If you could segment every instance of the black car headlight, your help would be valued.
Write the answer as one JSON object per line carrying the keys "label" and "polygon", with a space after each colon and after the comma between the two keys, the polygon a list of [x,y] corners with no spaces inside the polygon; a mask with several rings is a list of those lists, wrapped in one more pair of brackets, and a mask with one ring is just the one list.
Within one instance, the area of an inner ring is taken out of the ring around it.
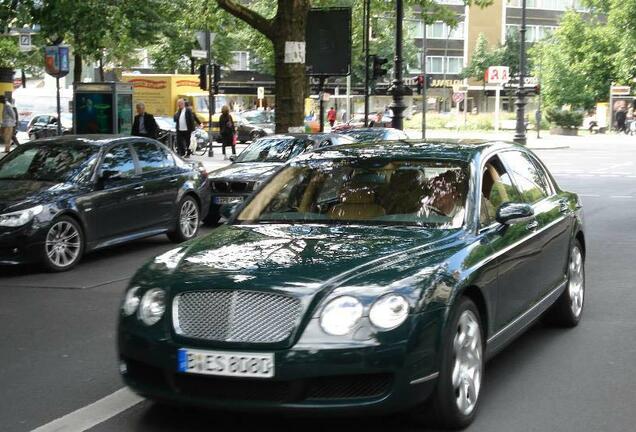
{"label": "black car headlight", "polygon": [[9,227],[19,227],[24,225],[31,221],[34,217],[42,212],[44,208],[41,204],[30,208],[0,215],[0,226]]}
{"label": "black car headlight", "polygon": [[330,301],[323,309],[320,318],[320,324],[323,330],[330,335],[339,336],[343,336],[350,332],[362,317],[364,308],[360,302],[355,297],[347,296],[341,296]]}
{"label": "black car headlight", "polygon": [[139,291],[140,287],[136,286],[129,289],[126,293],[122,306],[122,313],[126,316],[130,316],[134,314],[137,310],[140,303],[141,299],[139,295]]}
{"label": "black car headlight", "polygon": [[369,319],[373,325],[383,330],[389,330],[397,327],[400,325],[407,319],[409,311],[409,303],[405,298],[397,294],[388,294],[377,299],[371,307],[369,313]]}
{"label": "black car headlight", "polygon": [[156,288],[152,288],[146,292],[141,299],[138,315],[141,321],[148,326],[150,326],[158,322],[162,317],[166,309],[165,300],[166,295],[164,290]]}

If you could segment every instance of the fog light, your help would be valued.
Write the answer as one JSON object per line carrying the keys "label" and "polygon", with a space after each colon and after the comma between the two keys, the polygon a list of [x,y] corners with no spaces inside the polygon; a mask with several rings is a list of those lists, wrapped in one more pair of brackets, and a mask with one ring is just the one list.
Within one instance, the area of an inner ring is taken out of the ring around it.
{"label": "fog light", "polygon": [[124,360],[120,360],[119,366],[119,370],[122,375],[125,375],[127,372],[127,365],[125,361]]}

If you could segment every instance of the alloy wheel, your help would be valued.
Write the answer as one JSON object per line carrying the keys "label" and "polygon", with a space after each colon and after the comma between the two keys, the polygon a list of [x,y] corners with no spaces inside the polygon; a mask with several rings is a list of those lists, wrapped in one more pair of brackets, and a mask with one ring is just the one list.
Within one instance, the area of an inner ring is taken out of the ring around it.
{"label": "alloy wheel", "polygon": [[196,232],[199,224],[199,218],[198,209],[196,205],[192,200],[188,199],[183,204],[181,208],[180,215],[180,226],[184,237],[189,238],[193,236]]}
{"label": "alloy wheel", "polygon": [[457,408],[464,415],[470,415],[476,406],[480,390],[482,378],[482,352],[481,331],[478,320],[474,313],[470,310],[465,310],[461,315],[458,322],[453,344],[453,359],[454,363],[452,373],[451,380],[456,399]]}
{"label": "alloy wheel", "polygon": [[575,246],[572,251],[569,266],[569,278],[568,289],[570,300],[570,306],[574,317],[578,318],[582,311],[584,299],[584,271],[582,254],[579,248]]}
{"label": "alloy wheel", "polygon": [[81,238],[80,233],[76,227],[71,223],[67,221],[59,221],[50,228],[47,234],[45,245],[47,256],[51,263],[60,268],[64,268],[73,264],[79,257],[81,249]]}

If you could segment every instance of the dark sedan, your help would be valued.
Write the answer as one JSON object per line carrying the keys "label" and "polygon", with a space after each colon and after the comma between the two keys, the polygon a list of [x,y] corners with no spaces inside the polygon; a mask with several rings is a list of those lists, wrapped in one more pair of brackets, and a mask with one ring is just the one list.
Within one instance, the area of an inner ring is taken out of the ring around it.
{"label": "dark sedan", "polygon": [[153,140],[141,138],[95,137],[70,136],[62,138],[43,139],[22,145],[0,160],[0,264],[16,264],[40,260],[51,271],[66,271],[78,263],[85,252],[156,234],[166,233],[171,240],[179,242],[196,237],[201,218],[205,216],[209,207],[209,195],[206,172],[203,168],[187,164],[163,145]]}
{"label": "dark sedan", "polygon": [[221,207],[230,203],[244,200],[262,183],[288,160],[310,150],[328,146],[353,143],[353,139],[345,136],[334,134],[294,134],[290,135],[275,135],[259,139],[251,144],[236,157],[232,157],[233,164],[211,172],[209,176],[212,196],[210,211],[205,223],[212,225],[217,224],[221,216]]}
{"label": "dark sedan", "polygon": [[239,208],[234,218],[211,234],[171,250],[149,262],[132,279],[122,304],[118,337],[121,371],[126,384],[141,395],[157,400],[242,411],[385,412],[409,410],[422,422],[428,417],[447,428],[464,428],[475,418],[481,398],[485,362],[544,314],[561,326],[576,326],[582,317],[585,289],[584,263],[586,247],[581,206],[578,195],[561,190],[539,159],[524,147],[500,143],[385,142],[377,144],[356,144],[316,150],[291,161]]}
{"label": "dark sedan", "polygon": [[275,125],[274,113],[270,111],[255,110],[251,110],[236,114],[233,114],[237,129],[238,141],[242,143],[255,140],[274,133]]}

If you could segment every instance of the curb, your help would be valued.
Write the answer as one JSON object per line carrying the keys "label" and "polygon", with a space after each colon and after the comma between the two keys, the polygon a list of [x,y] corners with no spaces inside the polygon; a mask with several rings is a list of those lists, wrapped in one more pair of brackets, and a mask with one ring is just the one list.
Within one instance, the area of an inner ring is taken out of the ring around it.
{"label": "curb", "polygon": [[566,146],[548,147],[540,147],[528,146],[527,148],[531,149],[532,150],[556,150],[569,149],[570,147],[571,146]]}

